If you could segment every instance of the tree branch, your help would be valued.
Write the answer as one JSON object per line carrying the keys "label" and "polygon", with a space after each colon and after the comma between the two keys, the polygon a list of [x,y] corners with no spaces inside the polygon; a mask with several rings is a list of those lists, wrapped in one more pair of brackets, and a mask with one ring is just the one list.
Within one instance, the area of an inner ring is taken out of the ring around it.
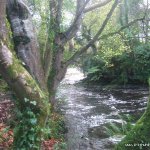
{"label": "tree branch", "polygon": [[87,51],[88,48],[96,41],[97,41],[98,38],[102,33],[107,24],[113,13],[118,4],[119,0],[115,0],[115,1],[106,17],[104,21],[103,22],[103,23],[100,28],[96,34],[93,38],[93,39],[89,41],[90,42],[79,50],[81,51],[77,51],[66,63],[65,61],[65,65],[67,65],[67,66],[75,61],[75,59],[76,59],[82,54]]}
{"label": "tree branch", "polygon": [[62,19],[62,14],[63,0],[50,0],[50,24],[52,27],[51,28],[56,31],[59,32],[60,30],[60,26]]}
{"label": "tree branch", "polygon": [[103,35],[99,38],[98,39],[98,40],[106,38],[110,36],[112,36],[116,34],[118,34],[123,30],[127,28],[135,23],[139,21],[141,21],[145,18],[143,17],[141,18],[139,18],[134,20],[130,22],[124,26],[123,26],[118,30],[111,33],[110,33]]}
{"label": "tree branch", "polygon": [[86,13],[98,8],[105,6],[107,4],[113,0],[107,0],[101,3],[96,4],[90,7],[85,8],[84,13]]}
{"label": "tree branch", "polygon": [[59,23],[59,27],[60,26],[62,19],[62,10],[63,4],[63,0],[58,0],[57,4],[58,2],[57,11],[57,18],[56,19],[58,25]]}
{"label": "tree branch", "polygon": [[[55,29],[58,30],[56,28],[60,28],[58,27],[59,25],[58,26],[56,19],[57,21],[56,17],[57,19],[57,4],[56,0],[50,0],[50,5],[49,3],[50,7],[50,23],[52,27],[50,27]],[[55,28],[54,28],[54,27],[55,27]]]}
{"label": "tree branch", "polygon": [[62,39],[62,42],[65,43],[71,39],[72,39],[79,29],[80,26],[82,21],[83,12],[87,4],[90,0],[77,0],[77,2],[76,15],[73,22],[67,31],[64,33],[62,34],[64,35]]}

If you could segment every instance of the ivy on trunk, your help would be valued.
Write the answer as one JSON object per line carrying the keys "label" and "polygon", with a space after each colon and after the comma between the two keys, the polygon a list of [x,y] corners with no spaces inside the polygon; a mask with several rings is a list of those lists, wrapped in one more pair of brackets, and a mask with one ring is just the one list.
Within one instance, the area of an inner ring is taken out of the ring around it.
{"label": "ivy on trunk", "polygon": [[[57,0],[49,0],[49,8],[50,16],[48,32],[48,37],[45,44],[46,46],[45,52],[43,57],[40,56],[40,51],[34,27],[32,22],[32,18],[28,6],[28,0],[1,0],[0,5],[0,71],[3,77],[16,94],[17,96],[18,109],[19,109],[24,120],[21,120],[18,130],[16,130],[15,137],[14,148],[17,144],[21,147],[23,141],[23,148],[30,149],[40,149],[41,140],[42,134],[41,128],[44,128],[45,125],[50,112],[50,104],[55,105],[56,102],[55,97],[56,91],[61,81],[64,77],[68,66],[73,63],[76,59],[88,50],[98,39],[101,35],[110,19],[113,13],[119,2],[119,0],[114,0],[112,6],[102,24],[97,32],[93,38],[85,45],[80,49],[73,54],[68,60],[64,61],[63,55],[66,44],[76,35],[82,23],[82,20],[85,14],[86,13],[95,9],[102,7],[112,1],[107,0],[106,1],[91,7],[86,7],[89,1],[90,0],[77,0],[75,17],[72,23],[66,31],[62,32],[61,29],[62,12],[63,6],[63,1]],[[10,40],[8,32],[12,32],[14,48],[10,47]],[[6,26],[6,22],[7,18],[10,25],[10,29]],[[32,131],[32,125],[35,125],[35,127]],[[21,125],[25,125],[24,129]],[[32,132],[32,134],[36,136],[30,136]],[[7,5],[7,11],[5,10]]]}

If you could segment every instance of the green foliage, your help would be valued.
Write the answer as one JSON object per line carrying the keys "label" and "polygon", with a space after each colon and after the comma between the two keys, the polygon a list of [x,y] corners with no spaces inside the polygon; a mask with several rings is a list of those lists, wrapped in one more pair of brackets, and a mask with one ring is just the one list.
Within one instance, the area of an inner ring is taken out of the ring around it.
{"label": "green foliage", "polygon": [[65,50],[63,58],[64,58],[64,61],[68,60],[72,55],[72,52],[71,52],[67,50],[69,49]]}
{"label": "green foliage", "polygon": [[[87,81],[94,82],[98,83],[98,82],[110,84],[110,83],[121,84],[129,84],[127,83],[136,84],[147,84],[147,80],[150,74],[150,70],[148,66],[150,66],[149,60],[150,56],[149,52],[150,46],[146,37],[146,33],[148,32],[149,26],[146,22],[146,18],[142,21],[136,22],[130,26],[126,28],[121,32],[112,36],[107,36],[103,38],[103,35],[108,35],[116,31],[120,28],[127,25],[130,22],[135,19],[140,18],[144,16],[149,18],[149,14],[145,12],[146,7],[143,4],[143,0],[123,0],[118,7],[113,14],[113,15],[102,34],[99,41],[95,42],[97,50],[95,57],[92,52],[92,48],[89,49],[88,54],[84,55],[83,61],[82,63],[82,67],[84,71],[87,75]],[[105,10],[111,6],[111,3],[104,7],[100,8],[96,11],[89,12],[85,17],[83,21],[83,25],[88,29],[82,32],[82,36],[88,34],[88,31],[90,31],[90,38],[92,39],[106,15],[108,11],[102,11]],[[97,18],[101,15],[101,19]],[[88,59],[84,57],[90,58]]]}
{"label": "green foliage", "polygon": [[14,131],[14,149],[19,150],[29,150],[33,149],[34,150],[38,150],[40,146],[41,145],[37,145],[41,142],[40,141],[38,134],[40,134],[40,129],[38,123],[38,119],[37,119],[39,114],[37,113],[35,113],[34,107],[36,106],[36,102],[34,101],[30,101],[27,99],[25,99],[25,104],[28,106],[24,107],[24,110],[18,110],[17,115],[18,123],[15,128]]}
{"label": "green foliage", "polygon": [[54,113],[53,115],[52,113],[51,119],[48,124],[48,125],[50,129],[51,133],[50,137],[56,139],[63,139],[64,138],[64,134],[67,132],[67,128],[66,130],[64,119],[63,116],[62,116],[58,114]]}
{"label": "green foliage", "polygon": [[65,124],[63,116],[57,113],[52,113],[54,114],[51,114],[50,118],[47,123],[45,128],[43,129],[42,130],[42,131],[44,134],[43,138],[46,140],[53,139],[60,141],[54,145],[54,150],[67,150],[67,147],[64,136],[67,131],[67,127],[66,129]]}
{"label": "green foliage", "polygon": [[149,150],[149,146],[143,146],[150,143],[150,135],[149,137],[150,129],[150,123],[149,118],[150,114],[149,109],[150,111],[149,107],[149,103],[147,109],[143,115],[136,124],[126,137],[116,146],[115,150]]}
{"label": "green foliage", "polygon": [[105,127],[106,131],[107,134],[111,136],[118,135],[127,135],[132,129],[134,127],[133,122],[133,118],[129,115],[119,115],[119,117],[122,121],[121,125],[120,123],[114,123],[112,122]]}
{"label": "green foliage", "polygon": [[150,88],[150,76],[148,79],[149,86]]}
{"label": "green foliage", "polygon": [[54,145],[54,150],[67,150],[67,144],[64,142],[60,143]]}
{"label": "green foliage", "polygon": [[9,90],[9,88],[7,84],[2,78],[0,75],[0,90],[1,92],[5,92]]}
{"label": "green foliage", "polygon": [[132,50],[133,51],[125,51],[118,55],[114,55],[114,53],[109,59],[104,56],[107,54],[102,53],[97,57],[93,57],[88,60],[85,60],[84,64],[83,62],[83,67],[85,71],[86,71],[88,75],[87,76],[89,81],[98,81],[102,82],[107,81],[107,83],[127,84],[128,83],[136,84],[141,83],[147,84],[147,80],[150,74],[150,70],[149,65],[150,67],[150,60],[149,62],[150,56],[150,51],[149,53],[150,45],[150,44],[137,43],[137,47],[136,45]]}
{"label": "green foliage", "polygon": [[66,133],[66,129],[63,116],[62,116],[58,114],[52,114],[49,118],[47,122],[44,127],[41,128],[41,127],[38,121],[39,119],[40,112],[37,108],[37,104],[36,101],[32,101],[28,99],[25,98],[24,101],[24,107],[21,107],[19,111],[17,108],[16,116],[17,114],[16,119],[14,133],[14,143],[13,148],[16,150],[39,150],[41,146],[41,141],[44,140],[54,139],[59,141],[59,143],[56,143],[54,147],[54,149],[59,150],[66,150],[66,144],[64,138],[64,134]]}
{"label": "green foliage", "polygon": [[7,38],[8,42],[7,40],[8,47],[11,49],[14,49],[14,44],[12,38],[13,40],[13,37],[10,24],[7,18],[6,19],[6,26],[8,30],[8,40]]}

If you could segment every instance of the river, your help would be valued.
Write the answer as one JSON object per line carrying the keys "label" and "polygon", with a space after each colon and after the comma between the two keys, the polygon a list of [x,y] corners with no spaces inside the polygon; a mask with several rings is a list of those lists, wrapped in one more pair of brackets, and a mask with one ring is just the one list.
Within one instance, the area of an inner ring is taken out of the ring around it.
{"label": "river", "polygon": [[59,88],[57,97],[61,100],[62,104],[61,109],[65,117],[66,125],[68,128],[67,138],[68,140],[67,144],[68,146],[68,150],[112,150],[115,143],[117,143],[122,137],[118,136],[114,136],[110,137],[104,133],[104,129],[105,130],[104,126],[109,123],[113,122],[114,123],[121,123],[124,121],[117,115],[122,114],[129,114],[137,118],[142,114],[146,107],[147,102],[148,98],[148,89],[144,88],[133,88],[127,89],[123,88],[119,88],[111,90],[106,89],[100,86],[89,85],[87,86],[81,84],[77,84],[80,80],[84,78],[84,76],[82,72],[76,68],[69,68],[66,75]]}

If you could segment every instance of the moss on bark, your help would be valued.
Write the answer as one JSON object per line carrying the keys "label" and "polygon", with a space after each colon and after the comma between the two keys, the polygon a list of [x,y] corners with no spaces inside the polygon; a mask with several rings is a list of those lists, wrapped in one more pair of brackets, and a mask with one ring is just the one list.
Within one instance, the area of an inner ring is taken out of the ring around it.
{"label": "moss on bark", "polygon": [[[6,1],[2,0],[0,7],[0,61],[0,72],[3,77],[10,87],[15,92],[17,97],[16,101],[18,109],[22,115],[17,124],[18,130],[15,132],[14,137],[14,149],[20,149],[18,150],[25,149],[23,150],[37,149],[41,149],[40,145],[43,134],[42,130],[44,127],[50,112],[50,107],[47,89],[44,89],[40,87],[38,83],[24,67],[21,61],[18,59],[14,50],[14,45],[10,41],[11,31],[9,23],[6,18]],[[25,99],[28,99],[28,102],[25,102]],[[23,143],[23,148],[22,146]]]}

